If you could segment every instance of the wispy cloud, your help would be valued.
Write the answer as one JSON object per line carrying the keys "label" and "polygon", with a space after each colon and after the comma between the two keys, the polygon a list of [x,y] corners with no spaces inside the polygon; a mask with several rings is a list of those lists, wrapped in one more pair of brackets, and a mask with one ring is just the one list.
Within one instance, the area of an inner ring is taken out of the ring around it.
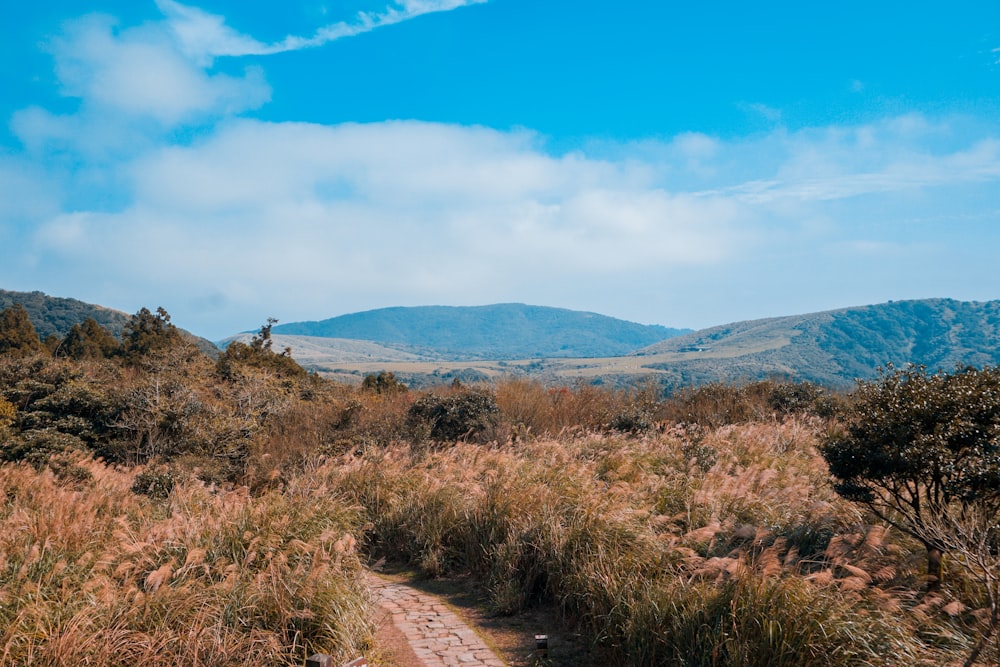
{"label": "wispy cloud", "polygon": [[290,35],[277,42],[264,43],[235,31],[227,26],[223,17],[171,0],[156,0],[158,8],[168,19],[171,31],[175,34],[185,53],[201,62],[220,56],[266,55],[317,47],[342,38],[354,36],[431,13],[450,11],[465,6],[487,2],[487,0],[400,0],[379,12],[359,12],[353,22],[342,21],[322,26],[309,36]]}

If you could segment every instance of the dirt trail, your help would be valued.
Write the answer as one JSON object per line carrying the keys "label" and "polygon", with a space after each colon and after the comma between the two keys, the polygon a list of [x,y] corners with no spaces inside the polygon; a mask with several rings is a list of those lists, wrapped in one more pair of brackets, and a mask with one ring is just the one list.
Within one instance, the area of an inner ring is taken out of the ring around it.
{"label": "dirt trail", "polygon": [[370,573],[369,583],[385,616],[381,621],[380,637],[389,644],[388,650],[397,664],[418,667],[505,667],[506,663],[497,656],[474,631],[470,628],[438,598]]}

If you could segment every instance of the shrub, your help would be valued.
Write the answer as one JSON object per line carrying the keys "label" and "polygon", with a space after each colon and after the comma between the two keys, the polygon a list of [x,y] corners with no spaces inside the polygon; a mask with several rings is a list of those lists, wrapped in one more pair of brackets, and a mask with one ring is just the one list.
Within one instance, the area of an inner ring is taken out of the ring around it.
{"label": "shrub", "polygon": [[175,484],[175,477],[169,470],[163,469],[147,469],[137,474],[131,487],[131,491],[136,494],[145,496],[156,499],[167,499],[174,488]]}
{"label": "shrub", "polygon": [[492,435],[497,423],[499,412],[495,396],[490,392],[478,389],[473,389],[445,395],[432,394],[422,397],[412,404],[407,413],[407,424],[415,442],[428,438],[435,441],[483,440]]}
{"label": "shrub", "polygon": [[655,425],[651,412],[640,405],[629,405],[613,415],[609,423],[610,430],[624,433],[637,434],[641,434],[646,433],[654,429]]}
{"label": "shrub", "polygon": [[0,429],[8,427],[15,421],[16,415],[16,410],[12,403],[0,398]]}
{"label": "shrub", "polygon": [[379,394],[389,394],[403,392],[407,391],[407,386],[398,380],[392,372],[383,371],[377,374],[370,374],[365,376],[361,386],[363,390]]}

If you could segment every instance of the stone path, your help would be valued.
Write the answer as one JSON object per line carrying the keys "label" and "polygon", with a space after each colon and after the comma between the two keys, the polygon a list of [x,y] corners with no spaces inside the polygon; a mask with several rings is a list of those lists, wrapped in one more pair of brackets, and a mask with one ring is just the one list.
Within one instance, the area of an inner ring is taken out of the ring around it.
{"label": "stone path", "polygon": [[386,580],[374,574],[369,574],[369,583],[388,619],[405,637],[421,663],[413,667],[505,667],[505,663],[484,643],[482,639],[445,605],[438,599],[407,586]]}

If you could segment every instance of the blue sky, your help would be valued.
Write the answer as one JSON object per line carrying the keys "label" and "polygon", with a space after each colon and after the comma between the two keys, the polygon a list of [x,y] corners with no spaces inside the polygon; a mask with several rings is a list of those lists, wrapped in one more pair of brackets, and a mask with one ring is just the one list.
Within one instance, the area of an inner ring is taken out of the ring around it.
{"label": "blue sky", "polygon": [[513,301],[594,311],[640,322],[698,328],[733,321],[911,298],[1000,299],[1000,2],[697,3],[494,0],[308,0],[180,3],[174,0],[55,0],[5,7],[0,38],[0,287],[68,296],[125,310],[164,305],[179,325],[212,339],[255,327],[272,315],[287,323],[394,305],[472,305]]}

